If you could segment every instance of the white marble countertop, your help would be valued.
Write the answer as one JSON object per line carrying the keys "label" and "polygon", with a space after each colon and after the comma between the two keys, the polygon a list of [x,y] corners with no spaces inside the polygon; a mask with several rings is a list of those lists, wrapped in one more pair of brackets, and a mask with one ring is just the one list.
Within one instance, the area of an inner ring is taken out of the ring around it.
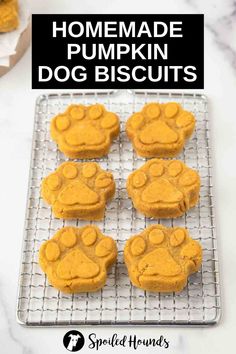
{"label": "white marble countertop", "polygon": [[[136,350],[151,353],[157,352],[180,353],[215,353],[232,352],[236,325],[236,284],[234,271],[236,267],[235,207],[236,193],[236,121],[235,112],[236,90],[236,2],[232,0],[185,0],[145,1],[110,0],[84,1],[72,0],[68,1],[56,0],[39,1],[33,0],[32,5],[32,13],[164,13],[204,13],[206,26],[205,37],[205,88],[203,92],[208,96],[214,148],[214,162],[218,242],[221,274],[223,315],[219,325],[209,328],[111,328],[82,328],[81,330],[85,335],[93,330],[98,336],[109,337],[115,332],[122,336],[126,334],[135,334],[144,338],[163,335],[170,341],[170,350],[156,348],[142,349]],[[66,353],[62,343],[66,328],[49,329],[45,328],[24,328],[16,323],[15,314],[17,288],[28,178],[35,99],[41,92],[30,90],[30,70],[31,64],[30,49],[13,70],[0,80],[0,134],[1,168],[0,178],[1,192],[1,207],[0,288],[0,354],[19,353],[30,354],[49,353]],[[133,352],[133,349],[113,349],[113,352]],[[111,352],[110,347],[105,347],[102,352]],[[83,348],[82,353],[93,351]]]}

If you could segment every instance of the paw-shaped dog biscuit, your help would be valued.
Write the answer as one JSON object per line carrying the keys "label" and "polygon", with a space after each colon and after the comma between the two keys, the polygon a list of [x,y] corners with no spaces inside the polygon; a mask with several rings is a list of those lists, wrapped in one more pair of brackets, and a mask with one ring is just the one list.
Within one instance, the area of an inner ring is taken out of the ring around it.
{"label": "paw-shaped dog biscuit", "polygon": [[71,227],[65,227],[61,229],[49,240],[43,243],[39,252],[39,263],[42,269],[46,274],[51,285],[60,290],[66,293],[74,293],[96,291],[104,286],[107,276],[107,271],[112,264],[116,261],[117,255],[117,249],[115,241],[110,237],[103,235],[97,227],[90,225],[81,228]]}
{"label": "paw-shaped dog biscuit", "polygon": [[99,220],[103,218],[104,216],[106,202],[114,196],[115,190],[115,183],[112,174],[101,169],[97,163],[93,162],[86,162],[82,163],[74,162],[64,162],[55,171],[42,180],[41,193],[42,197],[46,202],[52,206],[52,210],[55,216],[59,218],[70,219]]}
{"label": "paw-shaped dog biscuit", "polygon": [[186,139],[190,137],[193,132],[195,125],[195,119],[192,113],[184,110],[179,103],[171,102],[166,104],[152,103],[146,104],[140,112],[135,113],[127,120],[126,127],[126,132],[129,138],[132,142],[134,148],[137,154],[144,157],[173,157],[180,153],[183,148]]}
{"label": "paw-shaped dog biscuit", "polygon": [[172,160],[152,159],[147,162],[137,170],[130,174],[127,180],[127,191],[133,202],[135,208],[148,217],[159,218],[173,218],[181,216],[190,208],[196,205],[198,201],[200,188],[200,178],[197,172],[186,166],[182,161],[176,160]]}
{"label": "paw-shaped dog biscuit", "polygon": [[200,268],[202,260],[202,250],[201,245],[190,237],[187,230],[179,227],[167,228],[158,224],[151,226],[144,230],[141,234],[131,237],[126,243],[124,251],[124,257],[126,265],[128,269],[129,276],[133,285],[142,289],[155,292],[175,292],[180,291],[186,286],[188,276],[196,271]]}
{"label": "paw-shaped dog biscuit", "polygon": [[19,24],[18,5],[18,0],[3,0],[1,1],[0,2],[0,32],[9,32],[16,29],[17,28]]}
{"label": "paw-shaped dog biscuit", "polygon": [[70,105],[65,112],[54,117],[51,122],[51,137],[58,145],[60,151],[61,151],[70,158],[98,158],[108,154],[112,140],[119,135],[119,121],[118,116],[114,113],[106,111],[105,107],[99,103],[91,106],[77,105]]}

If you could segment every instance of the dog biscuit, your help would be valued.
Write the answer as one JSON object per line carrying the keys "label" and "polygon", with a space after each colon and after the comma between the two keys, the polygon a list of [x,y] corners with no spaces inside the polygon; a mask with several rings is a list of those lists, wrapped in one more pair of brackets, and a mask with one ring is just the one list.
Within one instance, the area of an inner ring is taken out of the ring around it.
{"label": "dog biscuit", "polygon": [[0,33],[3,32],[9,32],[16,29],[17,28],[19,24],[18,5],[18,0],[4,0],[0,1]]}
{"label": "dog biscuit", "polygon": [[136,209],[148,217],[159,218],[173,218],[181,216],[190,208],[196,205],[199,199],[200,183],[200,178],[197,172],[188,167],[181,160],[173,160],[151,159],[137,170],[130,174],[127,180],[127,188],[128,194],[131,198]]}
{"label": "dog biscuit", "polygon": [[41,196],[48,204],[52,206],[52,210],[56,218],[72,219],[95,220],[101,220],[104,216],[106,202],[114,196],[115,190],[115,182],[112,174],[103,170],[96,162],[64,162],[55,171],[45,178],[43,179],[41,189]]}
{"label": "dog biscuit", "polygon": [[107,278],[107,272],[111,265],[116,261],[117,255],[117,247],[115,241],[110,237],[102,234],[98,227],[88,225],[80,228],[72,227],[65,227],[61,229],[49,240],[43,243],[39,252],[39,263],[42,269],[46,274],[51,285],[62,292],[67,293],[94,292],[98,290],[104,286]]}
{"label": "dog biscuit", "polygon": [[52,119],[50,129],[52,138],[58,145],[59,150],[67,156],[71,158],[78,158],[82,159],[87,158],[99,158],[108,154],[111,144],[113,139],[117,137],[119,133],[119,117],[114,113],[108,112],[102,104],[95,104],[90,106],[78,105],[70,105],[65,112],[56,116]]}
{"label": "dog biscuit", "polygon": [[195,125],[195,119],[192,113],[183,109],[180,104],[173,102],[163,104],[155,103],[149,103],[144,106],[140,112],[135,113],[127,120],[126,127],[126,132],[129,138],[132,142],[134,148],[137,154],[143,157],[173,157],[179,154],[183,148],[186,140],[188,138],[192,135]]}
{"label": "dog biscuit", "polygon": [[124,258],[132,284],[137,287],[148,291],[157,292],[176,292],[180,291],[186,286],[188,276],[193,273],[198,271],[202,262],[202,249],[200,243],[192,239],[189,235],[188,230],[180,227],[168,228],[158,224],[147,228],[141,233],[132,237],[126,242],[124,252]]}

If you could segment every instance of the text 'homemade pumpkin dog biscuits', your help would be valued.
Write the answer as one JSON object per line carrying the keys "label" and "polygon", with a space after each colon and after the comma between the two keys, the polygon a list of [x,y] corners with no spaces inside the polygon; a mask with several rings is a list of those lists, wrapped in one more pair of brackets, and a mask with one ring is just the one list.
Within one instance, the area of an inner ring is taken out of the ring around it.
{"label": "text 'homemade pumpkin dog biscuits'", "polygon": [[54,117],[51,122],[51,137],[58,145],[59,150],[69,157],[72,158],[98,158],[108,154],[112,141],[119,133],[119,117],[114,113],[106,111],[105,107],[100,104],[91,105],[91,106],[77,105],[70,105],[65,112]]}
{"label": "text 'homemade pumpkin dog biscuits'", "polygon": [[201,245],[190,237],[187,230],[179,227],[167,228],[158,224],[149,227],[140,234],[132,237],[126,242],[124,252],[124,257],[126,265],[128,269],[129,276],[133,285],[142,289],[155,292],[169,292],[180,291],[186,286],[188,276],[196,271],[200,268],[202,260],[202,250]]}
{"label": "text 'homemade pumpkin dog biscuits'", "polygon": [[18,0],[3,0],[1,1],[0,2],[0,32],[9,32],[16,29],[17,28],[19,24],[18,5]]}
{"label": "text 'homemade pumpkin dog biscuits'", "polygon": [[135,113],[127,120],[126,127],[126,132],[129,138],[132,142],[134,148],[137,154],[144,157],[173,157],[180,153],[183,148],[186,139],[190,137],[193,132],[195,125],[195,119],[192,113],[184,110],[180,104],[174,102],[162,104],[154,103],[146,104],[140,112]]}
{"label": "text 'homemade pumpkin dog biscuits'", "polygon": [[58,167],[55,171],[42,180],[41,193],[43,199],[52,206],[52,210],[55,216],[59,218],[72,219],[95,220],[99,220],[103,218],[105,209],[106,202],[114,196],[115,190],[115,182],[112,174],[103,170],[96,162],[86,162],[82,163],[72,162],[65,162]]}
{"label": "text 'homemade pumpkin dog biscuits'", "polygon": [[147,162],[137,170],[130,174],[127,180],[127,191],[133,202],[135,208],[148,217],[161,218],[173,218],[181,216],[190,208],[196,205],[198,201],[200,188],[200,178],[197,172],[186,166],[182,161],[176,160],[172,160],[152,159]]}
{"label": "text 'homemade pumpkin dog biscuits'", "polygon": [[117,255],[117,249],[115,241],[110,237],[103,235],[97,227],[89,225],[81,228],[71,227],[66,227],[61,229],[48,241],[42,244],[39,253],[39,263],[43,271],[47,274],[50,284],[56,288],[66,293],[90,292],[95,291],[103,287],[106,281],[108,268],[116,261]]}

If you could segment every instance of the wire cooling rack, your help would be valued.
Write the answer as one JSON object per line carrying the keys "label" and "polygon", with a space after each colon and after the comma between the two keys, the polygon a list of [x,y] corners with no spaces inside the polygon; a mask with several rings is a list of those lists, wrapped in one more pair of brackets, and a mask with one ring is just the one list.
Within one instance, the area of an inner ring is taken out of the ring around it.
{"label": "wire cooling rack", "polygon": [[[108,324],[117,325],[197,325],[202,326],[217,323],[220,316],[220,300],[217,250],[215,230],[211,164],[211,148],[209,142],[208,107],[206,98],[198,94],[185,94],[150,92],[136,92],[122,91],[114,92],[59,94],[42,95],[36,102],[36,107],[28,197],[22,255],[17,311],[18,322],[28,326],[40,326]],[[118,242],[118,259],[116,265],[111,268],[107,282],[103,289],[95,293],[87,293],[68,295],[59,292],[49,285],[38,264],[38,251],[42,243],[50,238],[60,228],[66,225],[83,226],[88,222],[80,221],[65,221],[54,218],[49,208],[40,197],[40,187],[42,178],[50,173],[67,158],[58,151],[54,142],[50,139],[49,130],[50,119],[59,112],[64,111],[68,104],[75,103],[91,104],[96,102],[104,103],[108,109],[117,113],[121,120],[121,133],[112,146],[108,157],[97,160],[103,168],[113,172],[116,182],[117,189],[115,198],[107,207],[104,221],[96,223],[104,233],[111,236]],[[125,185],[127,177],[132,171],[144,163],[144,159],[137,157],[125,133],[125,120],[134,112],[139,110],[148,101],[177,101],[195,114],[197,123],[194,135],[187,143],[183,153],[178,157],[191,167],[199,171],[201,179],[200,203],[182,217],[175,220],[157,220],[167,226],[182,226],[188,228],[192,237],[200,241],[203,248],[203,261],[201,269],[189,278],[187,287],[180,293],[161,294],[143,291],[131,285],[123,259],[124,242],[132,235],[138,233],[149,225],[158,221],[146,218],[134,209],[131,201],[127,196]]]}

